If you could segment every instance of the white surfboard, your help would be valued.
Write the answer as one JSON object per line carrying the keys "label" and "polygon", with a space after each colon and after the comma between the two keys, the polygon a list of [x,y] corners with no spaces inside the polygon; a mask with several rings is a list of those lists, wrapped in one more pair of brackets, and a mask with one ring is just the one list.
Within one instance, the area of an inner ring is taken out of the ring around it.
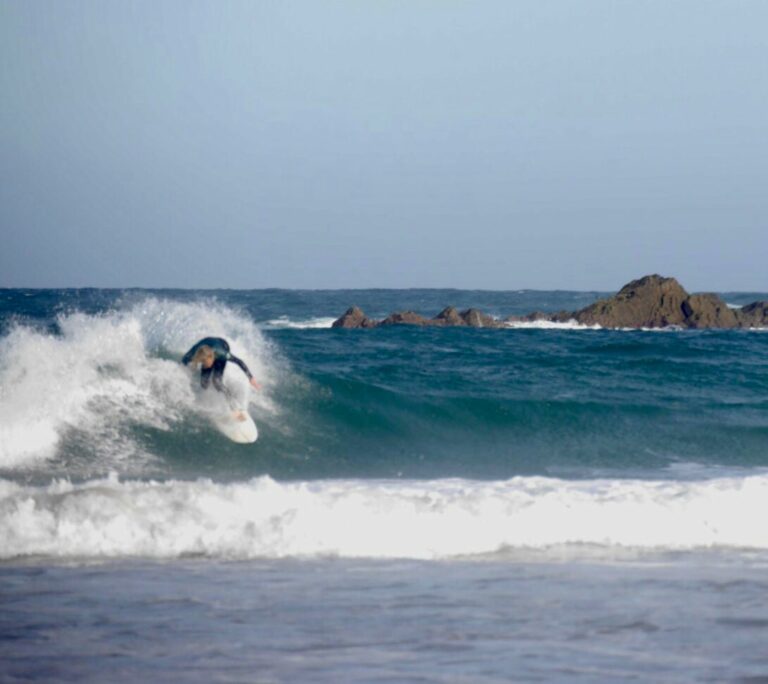
{"label": "white surfboard", "polygon": [[233,442],[244,444],[256,442],[258,435],[258,431],[255,423],[246,410],[234,410],[222,414],[218,414],[213,417],[213,423],[216,428]]}

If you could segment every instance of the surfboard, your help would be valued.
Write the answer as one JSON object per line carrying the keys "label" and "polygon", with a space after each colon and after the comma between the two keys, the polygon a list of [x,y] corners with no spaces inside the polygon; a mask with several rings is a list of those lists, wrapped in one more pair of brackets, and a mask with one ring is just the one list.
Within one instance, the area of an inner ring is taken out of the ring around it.
{"label": "surfboard", "polygon": [[213,417],[213,423],[216,429],[232,441],[237,443],[246,444],[255,442],[258,437],[258,431],[255,423],[246,410],[234,410],[222,414],[218,414]]}
{"label": "surfboard", "polygon": [[235,367],[233,372],[230,367],[234,364],[227,364],[223,375],[224,392],[217,391],[212,387],[205,389],[196,386],[196,403],[199,412],[215,429],[232,441],[237,443],[246,444],[255,442],[258,437],[258,430],[247,409],[250,388],[239,368]]}

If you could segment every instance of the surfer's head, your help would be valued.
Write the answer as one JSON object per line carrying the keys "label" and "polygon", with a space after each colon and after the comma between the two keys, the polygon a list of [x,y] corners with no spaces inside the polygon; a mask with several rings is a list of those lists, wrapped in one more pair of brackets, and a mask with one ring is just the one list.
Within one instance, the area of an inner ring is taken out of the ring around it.
{"label": "surfer's head", "polygon": [[200,364],[203,368],[207,369],[213,366],[215,359],[215,355],[213,349],[207,345],[201,345],[195,353],[192,359],[192,364]]}

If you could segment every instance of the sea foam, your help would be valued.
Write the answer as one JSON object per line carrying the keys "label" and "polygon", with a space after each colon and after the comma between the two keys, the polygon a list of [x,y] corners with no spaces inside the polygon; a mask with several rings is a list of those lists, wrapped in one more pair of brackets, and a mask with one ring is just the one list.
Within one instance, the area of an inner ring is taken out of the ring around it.
{"label": "sea foam", "polygon": [[294,320],[287,316],[282,316],[266,321],[266,327],[273,329],[330,329],[336,319],[331,317],[313,317],[305,319]]}
{"label": "sea foam", "polygon": [[7,559],[30,556],[66,558],[144,557],[169,558],[193,555],[227,558],[337,557],[438,559],[491,554],[511,549],[544,549],[565,545],[594,545],[609,549],[684,550],[707,548],[768,549],[768,529],[761,523],[768,513],[768,475],[689,482],[625,480],[570,481],[538,477],[520,477],[495,483],[464,480],[404,481],[349,480],[279,483],[266,476],[235,484],[221,484],[208,480],[155,482],[121,481],[114,477],[75,484],[63,480],[38,488],[0,479],[0,557]]}
{"label": "sea foam", "polygon": [[246,316],[214,302],[183,303],[151,298],[97,316],[78,312],[60,315],[57,319],[58,334],[27,325],[15,324],[0,343],[0,470],[30,467],[57,456],[63,437],[74,432],[105,463],[129,462],[137,465],[142,458],[141,447],[132,440],[126,426],[137,425],[168,430],[186,414],[197,410],[190,374],[178,363],[185,350],[203,336],[216,335],[226,337],[237,355],[242,357],[265,388],[261,393],[249,393],[241,372],[231,374],[238,391],[252,403],[267,411],[272,407],[268,390],[274,382],[275,367],[271,351],[255,324]]}
{"label": "sea foam", "polygon": [[563,321],[542,320],[531,321],[506,321],[505,327],[513,329],[557,330],[572,330],[576,331],[585,330],[601,330],[603,326],[582,324],[574,319]]}

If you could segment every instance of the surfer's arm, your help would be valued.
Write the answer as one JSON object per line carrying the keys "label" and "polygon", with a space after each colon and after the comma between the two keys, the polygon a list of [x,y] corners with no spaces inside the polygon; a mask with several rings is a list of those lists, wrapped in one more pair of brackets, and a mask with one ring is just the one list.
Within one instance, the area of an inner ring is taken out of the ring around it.
{"label": "surfer's arm", "polygon": [[229,353],[228,360],[236,364],[241,368],[248,378],[250,383],[254,388],[258,389],[261,385],[256,380],[245,363],[237,357]]}
{"label": "surfer's arm", "polygon": [[199,341],[198,343],[193,346],[183,357],[181,361],[183,365],[188,365],[193,357],[198,348],[202,345]]}

